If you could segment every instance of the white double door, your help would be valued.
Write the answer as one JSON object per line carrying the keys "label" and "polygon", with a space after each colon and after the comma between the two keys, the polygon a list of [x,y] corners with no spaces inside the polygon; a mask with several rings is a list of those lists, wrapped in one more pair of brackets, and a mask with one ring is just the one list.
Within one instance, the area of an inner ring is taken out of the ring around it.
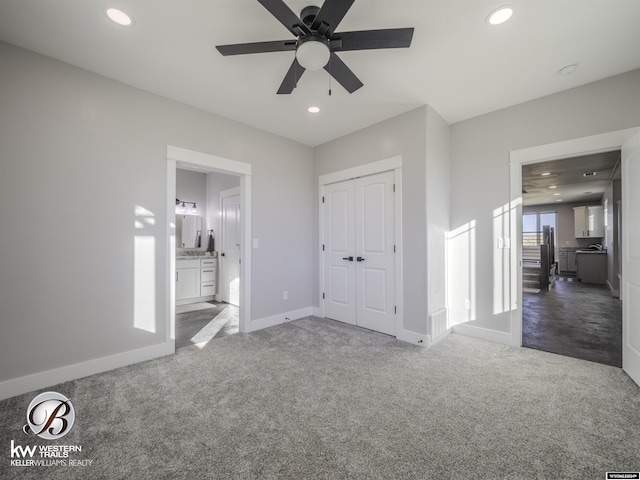
{"label": "white double door", "polygon": [[323,243],[324,313],[326,317],[395,336],[395,245],[394,171],[391,171],[323,186]]}

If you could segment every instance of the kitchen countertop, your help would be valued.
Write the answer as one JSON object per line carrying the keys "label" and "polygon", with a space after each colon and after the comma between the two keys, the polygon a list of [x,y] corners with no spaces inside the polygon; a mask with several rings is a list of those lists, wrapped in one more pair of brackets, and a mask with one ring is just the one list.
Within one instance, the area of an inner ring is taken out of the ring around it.
{"label": "kitchen countertop", "polygon": [[577,249],[576,254],[605,254],[608,252],[605,250],[600,250],[602,251],[594,250],[578,250]]}

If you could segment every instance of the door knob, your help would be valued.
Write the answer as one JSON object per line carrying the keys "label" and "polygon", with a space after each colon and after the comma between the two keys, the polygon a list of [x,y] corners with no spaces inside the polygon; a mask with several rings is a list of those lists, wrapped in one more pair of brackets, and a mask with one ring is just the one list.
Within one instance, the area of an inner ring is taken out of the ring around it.
{"label": "door knob", "polygon": [[226,256],[224,252],[223,253],[222,251],[221,256],[225,257],[223,256]]}
{"label": "door knob", "polygon": [[347,260],[351,262],[352,262],[354,257],[352,256],[348,256],[350,257],[344,257],[341,259],[346,260]]}
{"label": "door knob", "polygon": [[361,262],[365,260],[365,258],[359,256],[355,259],[359,262]]}

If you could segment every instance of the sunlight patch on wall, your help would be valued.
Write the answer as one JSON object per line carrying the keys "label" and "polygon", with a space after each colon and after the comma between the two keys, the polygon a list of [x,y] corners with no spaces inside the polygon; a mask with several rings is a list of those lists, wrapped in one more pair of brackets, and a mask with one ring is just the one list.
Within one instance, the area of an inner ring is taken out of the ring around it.
{"label": "sunlight patch on wall", "polygon": [[446,242],[447,259],[448,303],[451,326],[476,320],[476,221],[473,220],[447,233]]}
{"label": "sunlight patch on wall", "polygon": [[[156,333],[156,282],[155,262],[156,252],[155,237],[151,235],[135,235],[134,240],[134,306],[133,311],[134,327],[151,333]],[[155,225],[154,213],[136,204],[135,211],[135,229],[142,230],[147,225]],[[148,222],[149,218],[154,222]]]}
{"label": "sunlight patch on wall", "polygon": [[[522,211],[522,197],[518,197],[510,202],[509,217],[510,217],[509,228],[509,235],[512,240],[510,250],[509,248],[510,264],[510,279],[517,279],[519,275],[518,262],[518,249],[514,248],[517,244],[516,240],[521,231]],[[518,309],[518,290],[519,282],[515,281],[510,281],[510,303],[509,307],[512,312]]]}
{"label": "sunlight patch on wall", "polygon": [[[169,307],[168,315],[169,317],[169,338],[175,340],[175,295],[176,281],[169,281]],[[176,233],[175,235],[176,226],[174,222],[169,222],[169,252],[176,252]],[[175,279],[176,266],[175,261],[176,263],[175,255],[169,255],[169,279]]]}
{"label": "sunlight patch on wall", "polygon": [[498,314],[506,312],[510,310],[510,254],[511,248],[510,225],[510,205],[506,204],[493,210],[493,313]]}

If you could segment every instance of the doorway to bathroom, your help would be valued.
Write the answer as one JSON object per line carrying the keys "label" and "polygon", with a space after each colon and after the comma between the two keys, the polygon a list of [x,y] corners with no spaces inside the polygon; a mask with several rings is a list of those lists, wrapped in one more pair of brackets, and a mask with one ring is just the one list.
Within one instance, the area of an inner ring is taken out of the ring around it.
{"label": "doorway to bathroom", "polygon": [[239,177],[188,165],[178,164],[176,174],[176,275],[175,350],[193,345],[202,349],[212,340],[239,332],[240,263],[240,198]]}
{"label": "doorway to bathroom", "polygon": [[[250,211],[243,206],[250,195],[250,165],[170,146],[168,150],[168,194],[169,254],[168,271],[170,280],[168,284],[168,349],[175,351],[182,348],[205,348],[212,340],[246,330],[250,307],[248,283],[250,254],[242,239],[250,237],[249,227]],[[231,282],[231,298],[227,284],[230,269],[234,272]],[[235,193],[233,209],[227,200],[230,191]],[[234,222],[225,221],[232,210]],[[232,239],[233,251],[229,252],[227,247]],[[235,268],[231,268],[230,263],[235,262]]]}

